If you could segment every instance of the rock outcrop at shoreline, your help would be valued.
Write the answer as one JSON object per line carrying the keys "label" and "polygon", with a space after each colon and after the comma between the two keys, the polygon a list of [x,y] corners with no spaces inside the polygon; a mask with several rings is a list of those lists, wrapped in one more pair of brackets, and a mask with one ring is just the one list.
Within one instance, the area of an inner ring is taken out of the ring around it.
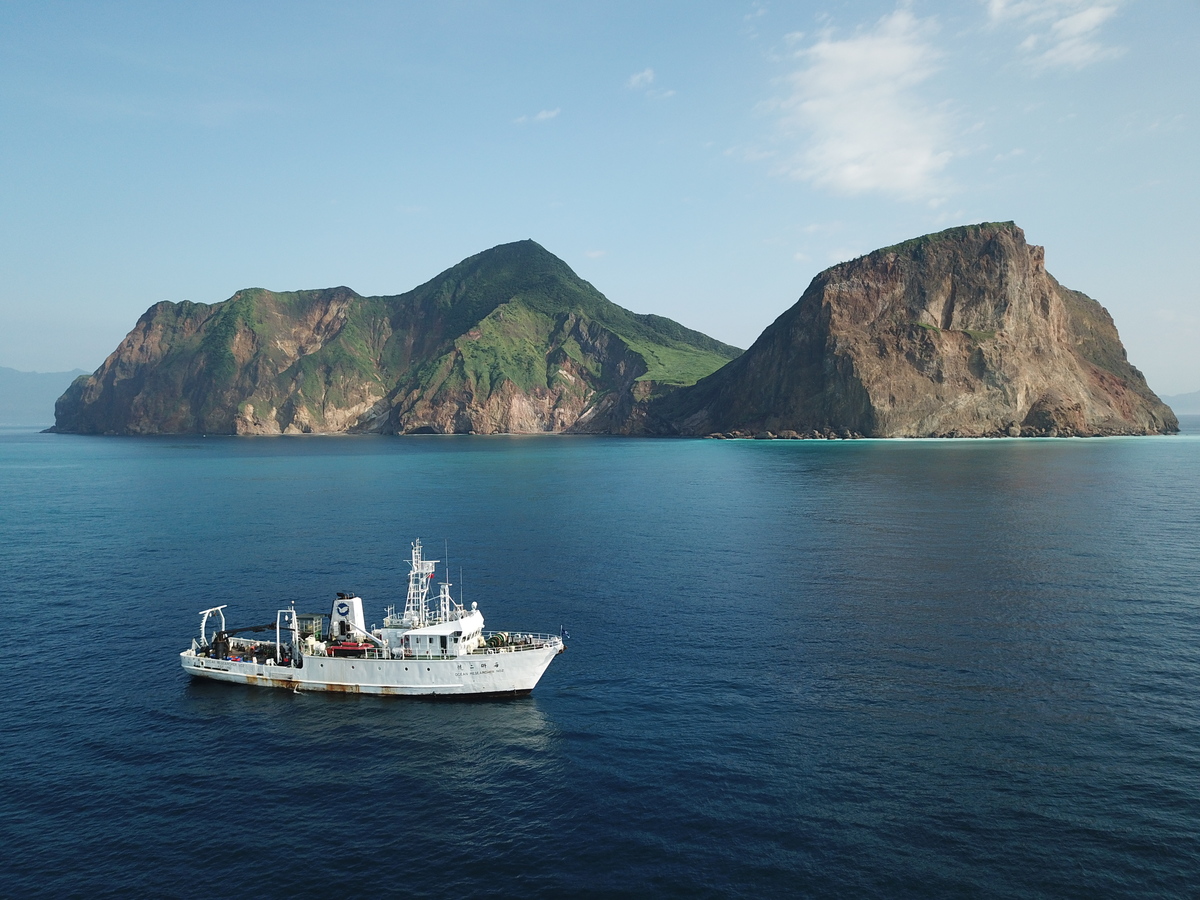
{"label": "rock outcrop at shoreline", "polygon": [[1150,389],[1141,373],[1129,363],[1111,317],[1097,301],[1060,285],[1045,269],[1043,248],[1027,244],[1022,230],[1010,222],[963,226],[898,244],[819,273],[797,303],[769,326],[749,350],[713,374],[648,404],[647,430],[665,434],[710,434],[903,437],[1080,436],[1171,433],[1179,430],[1175,415]]}

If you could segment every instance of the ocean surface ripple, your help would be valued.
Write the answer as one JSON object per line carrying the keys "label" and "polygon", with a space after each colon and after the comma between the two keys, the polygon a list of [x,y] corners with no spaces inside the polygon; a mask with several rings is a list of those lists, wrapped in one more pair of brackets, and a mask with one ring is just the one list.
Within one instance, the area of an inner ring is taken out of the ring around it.
{"label": "ocean surface ripple", "polygon": [[[1183,436],[1122,439],[799,442],[516,438],[85,438],[0,430],[0,570],[4,576],[0,659],[9,678],[1,698],[0,897],[656,896],[991,897],[1190,896],[1200,881],[1200,420],[1185,419]],[[375,623],[404,596],[408,543],[419,535],[492,628],[571,632],[569,644],[531,696],[507,702],[446,703],[280,692],[188,680],[177,663],[205,608],[226,602],[232,625],[269,620],[282,605],[326,613],[336,590],[358,591]]]}

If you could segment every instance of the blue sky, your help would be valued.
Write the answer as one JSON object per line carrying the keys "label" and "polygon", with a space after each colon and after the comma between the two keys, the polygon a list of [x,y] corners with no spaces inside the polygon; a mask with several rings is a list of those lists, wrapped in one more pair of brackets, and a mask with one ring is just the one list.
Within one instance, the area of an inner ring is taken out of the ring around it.
{"label": "blue sky", "polygon": [[662,314],[743,348],[796,300],[815,273],[836,262],[920,234],[968,222],[1014,219],[1047,253],[1047,267],[1062,283],[1097,298],[1112,313],[1132,359],[1161,394],[1200,390],[1200,292],[1191,271],[1200,237],[1197,113],[1200,109],[1200,4],[1178,0],[963,0],[959,2],[489,2],[433,3],[0,3],[0,366],[43,371],[97,367],[148,306],[162,299],[216,302],[249,285],[281,290],[347,285],[364,294],[402,293],[472,253],[509,241],[533,237],[623,307]]}

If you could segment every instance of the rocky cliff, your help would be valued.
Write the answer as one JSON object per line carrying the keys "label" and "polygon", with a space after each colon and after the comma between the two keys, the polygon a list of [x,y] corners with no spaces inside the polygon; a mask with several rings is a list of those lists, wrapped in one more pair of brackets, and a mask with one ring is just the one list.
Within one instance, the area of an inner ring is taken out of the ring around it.
{"label": "rocky cliff", "polygon": [[56,404],[56,431],[113,434],[192,433],[256,434],[357,432],[516,433],[573,431],[623,433],[639,430],[645,400],[713,372],[741,351],[661,317],[635,314],[612,303],[533,240],[498,246],[470,258],[410,292],[398,296],[364,297],[346,287],[285,293],[250,288],[217,305],[163,302],[151,307],[95,374],[77,379]]}
{"label": "rocky cliff", "polygon": [[1129,363],[1110,315],[1095,300],[1060,285],[1045,269],[1043,248],[1027,244],[1022,230],[1010,222],[959,227],[906,242],[833,267],[818,275],[795,305],[778,318],[745,353],[709,377],[651,403],[647,429],[661,433],[792,432],[803,434],[856,433],[869,436],[1046,436],[1168,433],[1178,430],[1176,416],[1150,390],[1140,372]]}

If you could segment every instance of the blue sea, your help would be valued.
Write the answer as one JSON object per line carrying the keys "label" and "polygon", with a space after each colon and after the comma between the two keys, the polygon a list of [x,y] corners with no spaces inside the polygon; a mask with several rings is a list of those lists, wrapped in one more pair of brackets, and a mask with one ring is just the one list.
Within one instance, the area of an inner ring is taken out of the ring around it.
{"label": "blue sea", "polygon": [[[0,430],[0,667],[0,897],[881,897],[1194,897],[1200,889],[1200,419],[1188,419],[1179,437],[1106,439],[782,442],[531,437],[92,438]],[[338,590],[359,592],[374,622],[403,597],[410,541],[419,536],[493,628],[570,632],[568,645],[530,696],[507,701],[452,703],[281,692],[188,680],[178,665],[205,608],[226,603],[231,625],[271,621],[280,606],[326,612]]]}

